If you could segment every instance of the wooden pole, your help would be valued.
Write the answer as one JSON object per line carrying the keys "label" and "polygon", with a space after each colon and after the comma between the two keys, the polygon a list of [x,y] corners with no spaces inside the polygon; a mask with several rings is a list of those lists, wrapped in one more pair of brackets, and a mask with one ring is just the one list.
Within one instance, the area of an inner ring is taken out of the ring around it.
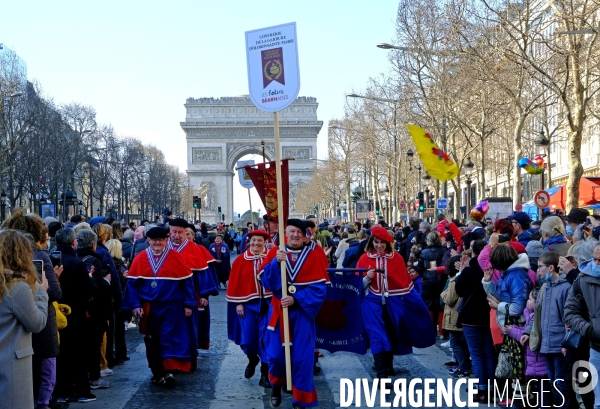
{"label": "wooden pole", "polygon": [[247,189],[248,193],[249,203],[250,211],[252,226],[252,230],[254,230],[254,220],[252,206],[251,202],[251,198],[250,189]]}
{"label": "wooden pole", "polygon": [[[278,112],[274,112],[274,125],[275,147],[276,174],[277,198],[279,231],[278,232],[280,244],[280,248],[284,248],[284,236],[283,201],[282,195],[283,191],[281,173],[281,148],[280,143],[279,120]],[[284,343],[286,367],[287,390],[292,391],[292,385],[291,360],[288,307],[283,308],[283,323]],[[288,297],[287,284],[286,261],[280,261],[282,289],[282,298]]]}

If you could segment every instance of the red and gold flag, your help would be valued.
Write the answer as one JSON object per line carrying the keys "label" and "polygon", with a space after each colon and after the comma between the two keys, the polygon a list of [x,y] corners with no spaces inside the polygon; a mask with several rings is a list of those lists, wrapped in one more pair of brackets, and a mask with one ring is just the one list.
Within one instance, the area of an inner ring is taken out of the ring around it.
{"label": "red and gold flag", "polygon": [[[267,217],[277,220],[279,215],[278,202],[278,195],[276,179],[276,162],[270,162],[244,166],[245,170],[252,181],[265,207],[267,213]],[[283,219],[285,224],[289,216],[289,176],[288,159],[283,159],[281,165],[282,194],[283,212]]]}

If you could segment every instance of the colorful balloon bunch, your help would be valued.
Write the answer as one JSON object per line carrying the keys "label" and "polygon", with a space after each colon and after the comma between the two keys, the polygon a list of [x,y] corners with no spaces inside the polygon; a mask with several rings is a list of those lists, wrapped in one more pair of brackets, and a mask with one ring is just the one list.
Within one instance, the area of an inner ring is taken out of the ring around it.
{"label": "colorful balloon bunch", "polygon": [[521,158],[518,163],[518,168],[524,168],[527,173],[535,175],[540,174],[544,172],[547,166],[542,156],[535,156],[532,161],[528,158]]}
{"label": "colorful balloon bunch", "polygon": [[487,200],[484,200],[477,205],[471,210],[470,215],[470,219],[473,221],[482,221],[486,213],[488,212],[489,208],[489,204]]}

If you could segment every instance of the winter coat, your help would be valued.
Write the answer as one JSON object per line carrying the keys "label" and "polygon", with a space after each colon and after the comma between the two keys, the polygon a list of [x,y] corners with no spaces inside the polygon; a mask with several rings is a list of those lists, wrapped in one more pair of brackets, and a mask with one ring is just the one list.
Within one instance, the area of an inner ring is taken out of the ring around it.
{"label": "winter coat", "polygon": [[[565,303],[571,286],[566,279],[565,275],[561,274],[555,281],[546,282],[544,286],[544,294],[540,293],[537,299],[536,309],[541,308],[541,320],[539,328],[541,329],[541,337],[540,352],[546,354],[561,352],[561,344],[565,334],[564,309]],[[543,305],[538,304],[541,298]],[[534,320],[532,325],[536,325]]]}
{"label": "winter coat", "polygon": [[22,281],[15,283],[10,291],[5,291],[0,302],[0,363],[0,396],[2,400],[1,407],[15,409],[30,409],[34,407],[33,388],[32,357],[34,353],[31,333],[40,332],[46,325],[48,306],[48,294],[39,288],[34,296],[29,285]]}
{"label": "winter coat", "polygon": [[437,261],[438,264],[441,264],[441,260],[445,249],[439,244],[435,244],[423,250],[419,258],[417,269],[422,280],[422,292],[421,296],[430,311],[439,311],[441,307],[439,301],[440,295],[444,288],[448,276],[443,273],[441,275],[436,271],[429,271],[431,261]]}
{"label": "winter coat", "polygon": [[526,247],[528,243],[532,240],[532,232],[529,230],[525,230],[521,235],[517,236],[517,241],[522,244]]}
{"label": "winter coat", "polygon": [[579,268],[581,274],[574,282],[568,294],[565,306],[565,319],[566,325],[571,329],[590,340],[590,347],[600,353],[600,296],[600,277],[597,277],[592,274],[593,259],[580,263]]}
{"label": "winter coat", "polygon": [[58,251],[62,254],[63,271],[59,279],[62,292],[62,296],[60,302],[67,305],[71,308],[71,313],[68,318],[68,331],[78,331],[83,330],[85,322],[87,309],[89,301],[95,294],[97,290],[96,282],[89,275],[85,263],[76,257],[75,251],[70,247],[64,246],[57,246]]}
{"label": "winter coat", "polygon": [[90,316],[94,321],[101,322],[109,320],[111,311],[112,293],[110,283],[104,278],[109,269],[104,267],[100,255],[95,252],[91,248],[77,249],[77,256],[87,265],[95,266],[92,276],[96,284],[97,290],[95,294],[88,304],[88,311]]}
{"label": "winter coat", "polygon": [[[490,258],[492,250],[492,247],[488,245],[483,248],[479,256],[478,255],[478,260],[483,270],[487,266],[491,266]],[[527,256],[529,264],[527,273],[532,282],[535,287],[536,284],[536,276],[535,272],[531,268],[531,263],[528,256]],[[492,279],[496,284],[499,279],[502,273],[498,270],[494,269]]]}
{"label": "winter coat", "polygon": [[[545,354],[531,351],[528,342],[526,345],[526,364],[525,375],[533,377],[545,377],[547,373]],[[531,327],[534,315],[534,311],[526,308],[524,312],[526,322],[525,326],[521,327],[513,325],[509,333],[510,337],[518,341],[520,341],[522,335],[526,333],[526,328]]]}
{"label": "winter coat", "polygon": [[131,259],[133,255],[133,243],[127,240],[123,239],[121,239],[122,249],[122,257],[127,260]]}
{"label": "winter coat", "polygon": [[49,299],[48,304],[46,326],[38,333],[32,334],[32,345],[37,358],[49,358],[58,357],[60,350],[58,340],[58,331],[56,323],[56,316],[55,309],[51,307],[52,302],[60,300],[62,293],[58,280],[54,272],[53,266],[48,254],[44,250],[38,249],[34,255],[34,260],[42,260],[46,277],[48,282],[48,288],[47,292]]}
{"label": "winter coat", "polygon": [[359,248],[360,242],[359,241],[350,243],[349,247],[345,250],[344,257],[342,264],[343,268],[354,268],[362,254],[359,254]]}
{"label": "winter coat", "polygon": [[526,306],[526,303],[533,285],[531,280],[528,275],[529,262],[526,254],[520,254],[518,259],[502,274],[497,283],[492,280],[488,282],[481,280],[486,294],[493,294],[500,302],[497,310],[504,313],[506,304],[509,304],[509,316],[521,316]]}
{"label": "winter coat", "polygon": [[460,320],[462,325],[478,326],[488,328],[490,327],[490,309],[482,283],[483,271],[477,262],[477,260],[474,256],[470,261],[469,267],[467,267],[459,274],[457,274],[455,281],[455,290],[458,296],[463,298],[463,304],[460,316]]}
{"label": "winter coat", "polygon": [[96,253],[101,257],[103,266],[108,266],[111,276],[111,280],[110,284],[112,292],[114,303],[114,311],[120,311],[121,300],[123,294],[117,270],[109,251],[103,244],[98,243],[96,249]]}
{"label": "winter coat", "polygon": [[544,250],[548,250],[557,252],[560,256],[564,257],[567,256],[569,250],[572,245],[571,243],[567,241],[568,242],[557,243],[547,244],[547,242],[544,243]]}
{"label": "winter coat", "polygon": [[448,288],[442,292],[440,296],[444,302],[444,314],[443,327],[445,330],[456,331],[462,331],[462,328],[456,326],[458,317],[458,313],[457,309],[461,301],[461,299],[456,292],[455,287],[455,282],[456,276],[449,278]]}

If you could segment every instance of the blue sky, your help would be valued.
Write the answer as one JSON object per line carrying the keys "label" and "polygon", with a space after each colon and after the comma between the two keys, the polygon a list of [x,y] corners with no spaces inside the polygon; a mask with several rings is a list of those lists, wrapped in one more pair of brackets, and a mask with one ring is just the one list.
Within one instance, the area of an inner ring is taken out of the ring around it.
{"label": "blue sky", "polygon": [[[0,41],[19,54],[27,64],[29,80],[39,80],[45,94],[59,104],[75,101],[95,107],[99,123],[111,123],[119,135],[137,137],[160,148],[169,162],[185,170],[187,162],[185,136],[179,125],[185,118],[184,104],[187,97],[216,97],[248,94],[244,31],[295,21],[297,26],[301,84],[300,96],[315,96],[319,103],[318,116],[325,124],[318,140],[319,158],[326,157],[327,121],[343,116],[344,93],[363,90],[368,79],[388,70],[387,52],[374,47],[377,42],[390,42],[394,39],[397,4],[396,0],[269,2],[243,1],[97,1],[20,1],[3,2],[0,24]],[[248,206],[241,206],[234,211],[242,213]]]}

